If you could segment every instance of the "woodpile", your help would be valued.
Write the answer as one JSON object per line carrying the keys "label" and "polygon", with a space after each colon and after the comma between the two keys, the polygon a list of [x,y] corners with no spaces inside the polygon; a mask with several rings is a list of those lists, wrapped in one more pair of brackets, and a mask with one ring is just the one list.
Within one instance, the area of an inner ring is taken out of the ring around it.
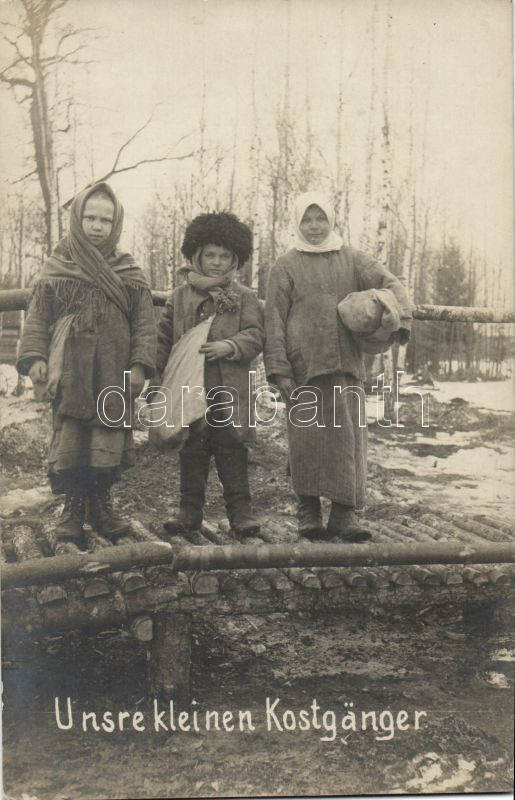
{"label": "woodpile", "polygon": [[279,612],[360,608],[371,602],[385,605],[420,603],[425,593],[431,593],[431,602],[470,601],[480,604],[498,602],[500,588],[515,580],[515,553],[511,529],[501,521],[425,511],[414,517],[407,515],[377,524],[373,544],[355,545],[297,542],[278,543],[277,531],[270,538],[275,544],[258,541],[249,545],[221,545],[215,529],[200,535],[207,544],[198,547],[179,537],[170,546],[136,520],[117,546],[90,529],[86,535],[88,552],[80,551],[74,544],[56,542],[51,523],[18,518],[7,520],[2,543],[3,623],[8,634],[14,637],[81,628],[100,629],[123,624],[138,641],[148,645],[148,678],[152,693],[188,697],[190,675],[191,615],[265,614]]}

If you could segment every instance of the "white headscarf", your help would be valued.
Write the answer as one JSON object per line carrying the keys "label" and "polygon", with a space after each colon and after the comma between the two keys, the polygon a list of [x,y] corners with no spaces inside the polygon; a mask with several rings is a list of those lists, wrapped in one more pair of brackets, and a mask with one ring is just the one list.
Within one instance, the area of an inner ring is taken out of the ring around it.
{"label": "white headscarf", "polygon": [[[295,202],[294,210],[295,222],[295,236],[294,247],[301,252],[322,253],[341,249],[343,241],[339,235],[334,231],[335,217],[334,209],[330,201],[321,192],[307,192],[298,196]],[[325,214],[328,220],[330,228],[330,232],[325,240],[318,244],[311,244],[303,235],[300,228],[300,224],[307,209],[313,205],[318,206]]]}

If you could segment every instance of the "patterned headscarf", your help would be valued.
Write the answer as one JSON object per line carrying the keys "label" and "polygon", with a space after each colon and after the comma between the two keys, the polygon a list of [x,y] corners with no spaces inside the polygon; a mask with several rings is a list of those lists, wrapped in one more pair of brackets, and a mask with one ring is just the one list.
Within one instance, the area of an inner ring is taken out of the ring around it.
{"label": "patterned headscarf", "polygon": [[[61,240],[44,266],[40,276],[40,280],[63,279],[80,280],[96,286],[125,313],[129,314],[129,301],[126,284],[148,288],[148,282],[130,254],[117,252],[116,248],[122,231],[124,213],[123,208],[110,186],[103,181],[89,187],[77,195],[73,200],[70,211],[70,226],[68,235]],[[82,227],[82,218],[87,200],[99,192],[106,195],[113,201],[114,211],[112,229],[107,239],[97,247],[89,241]]]}

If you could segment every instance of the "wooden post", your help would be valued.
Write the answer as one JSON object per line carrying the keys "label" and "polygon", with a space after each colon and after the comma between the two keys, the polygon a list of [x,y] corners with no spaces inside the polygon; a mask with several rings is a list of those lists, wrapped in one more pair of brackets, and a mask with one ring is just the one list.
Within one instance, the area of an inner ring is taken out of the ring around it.
{"label": "wooden post", "polygon": [[190,702],[191,623],[191,615],[184,613],[175,613],[164,610],[154,614],[154,636],[148,650],[148,684],[151,696],[177,700],[186,705]]}

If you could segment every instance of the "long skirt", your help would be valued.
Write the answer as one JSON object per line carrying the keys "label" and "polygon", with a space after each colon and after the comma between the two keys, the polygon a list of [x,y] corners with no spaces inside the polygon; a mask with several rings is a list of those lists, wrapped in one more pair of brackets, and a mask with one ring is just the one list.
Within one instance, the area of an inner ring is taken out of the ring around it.
{"label": "long skirt", "polygon": [[58,494],[68,491],[70,484],[78,479],[86,486],[96,474],[101,474],[112,483],[118,480],[121,470],[135,464],[135,452],[132,431],[128,428],[109,428],[104,425],[96,425],[70,417],[58,415],[54,411],[53,432],[48,453],[48,472],[53,492]]}
{"label": "long skirt", "polygon": [[[288,418],[289,464],[294,491],[299,495],[324,497],[347,506],[362,507],[365,503],[367,460],[367,437],[365,395],[363,383],[349,374],[332,374],[316,377],[308,382],[313,392],[299,395],[295,404],[306,403],[304,407],[290,407]],[[314,424],[306,424],[312,420]]]}

